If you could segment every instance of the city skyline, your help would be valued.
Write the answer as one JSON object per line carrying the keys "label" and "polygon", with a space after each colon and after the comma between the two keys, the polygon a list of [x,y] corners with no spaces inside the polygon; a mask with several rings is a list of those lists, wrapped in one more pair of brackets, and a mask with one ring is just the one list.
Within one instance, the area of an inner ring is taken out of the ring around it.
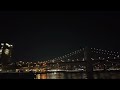
{"label": "city skyline", "polygon": [[120,28],[119,26],[120,22],[119,23],[120,17],[119,19],[120,12],[90,12],[84,11],[86,12],[80,11],[37,11],[33,11],[13,12],[9,12],[5,11],[7,12],[0,12],[0,20],[1,18],[0,24],[0,28],[1,32],[0,39],[1,42],[7,42],[13,45],[13,59],[16,60],[43,60],[47,60],[50,58],[58,57],[70,52],[86,46],[91,47],[105,48],[107,49],[120,50],[119,47],[120,46],[119,41],[120,35],[119,37],[119,32],[118,32]]}

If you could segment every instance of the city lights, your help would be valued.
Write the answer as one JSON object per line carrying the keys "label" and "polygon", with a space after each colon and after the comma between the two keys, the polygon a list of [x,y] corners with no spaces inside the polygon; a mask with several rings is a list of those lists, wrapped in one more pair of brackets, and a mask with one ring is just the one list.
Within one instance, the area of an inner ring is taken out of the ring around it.
{"label": "city lights", "polygon": [[[14,72],[19,73],[22,72],[27,73],[31,72],[36,73],[43,73],[52,72],[57,74],[57,72],[79,72],[84,71],[85,73],[87,68],[88,69],[86,65],[87,61],[87,59],[89,60],[90,59],[92,63],[90,64],[95,63],[91,66],[93,66],[93,71],[100,71],[105,70],[105,69],[109,71],[112,70],[120,70],[120,68],[114,68],[112,66],[116,65],[116,67],[120,64],[115,64],[115,61],[113,65],[113,60],[117,61],[118,58],[118,60],[120,59],[118,51],[117,53],[112,51],[95,48],[91,48],[91,51],[88,52],[90,52],[92,56],[91,55],[89,59],[88,58],[85,54],[84,53],[86,52],[85,49],[81,49],[73,51],[69,53],[67,53],[64,55],[57,57],[56,57],[52,59],[41,61],[31,62],[19,60],[19,61],[14,63],[12,62],[8,65],[12,66],[16,66],[16,68],[15,68]],[[0,44],[3,46],[1,47],[0,52],[0,57],[3,57],[2,55],[3,54],[7,55],[5,56],[4,57],[7,58],[8,58],[8,61],[11,57],[11,50],[13,45],[11,45],[7,43],[3,44],[3,43]],[[6,70],[6,72],[13,72],[13,71],[13,70]],[[5,70],[1,69],[0,70],[0,72],[2,72]],[[106,67],[110,66],[111,64],[111,67],[106,69]],[[2,53],[3,49],[6,52]],[[7,47],[4,49],[4,48],[2,48],[2,47],[6,47],[5,46]],[[38,78],[40,78],[39,75]],[[3,67],[0,67],[0,69],[1,68]],[[104,64],[103,62],[104,60]],[[79,52],[81,53],[78,53]]]}

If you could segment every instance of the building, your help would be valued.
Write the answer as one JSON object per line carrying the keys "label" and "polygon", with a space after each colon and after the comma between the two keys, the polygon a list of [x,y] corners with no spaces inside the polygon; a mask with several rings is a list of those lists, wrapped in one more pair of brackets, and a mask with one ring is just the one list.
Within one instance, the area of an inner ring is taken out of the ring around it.
{"label": "building", "polygon": [[0,64],[2,64],[2,66],[6,66],[10,63],[11,59],[11,57],[13,45],[11,45],[7,43],[1,43],[0,54]]}

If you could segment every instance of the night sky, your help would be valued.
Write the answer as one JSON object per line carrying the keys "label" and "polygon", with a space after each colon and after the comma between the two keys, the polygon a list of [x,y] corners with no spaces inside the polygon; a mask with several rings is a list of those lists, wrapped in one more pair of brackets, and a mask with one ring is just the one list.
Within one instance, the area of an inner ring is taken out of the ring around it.
{"label": "night sky", "polygon": [[119,32],[120,28],[120,12],[111,12],[103,11],[105,12],[97,11],[47,11],[0,11],[0,42],[7,42],[11,44],[13,44],[14,48],[13,49],[13,60],[27,60],[25,61],[46,60],[51,59],[55,57],[61,56],[65,54],[81,48],[87,46],[91,47],[95,47],[107,49],[119,50],[120,52],[120,36]]}

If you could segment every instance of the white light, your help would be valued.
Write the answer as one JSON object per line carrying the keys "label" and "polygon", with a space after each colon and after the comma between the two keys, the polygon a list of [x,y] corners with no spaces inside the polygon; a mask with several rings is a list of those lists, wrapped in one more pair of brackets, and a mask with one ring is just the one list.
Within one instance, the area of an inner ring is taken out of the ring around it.
{"label": "white light", "polygon": [[5,44],[8,45],[8,43]]}
{"label": "white light", "polygon": [[1,45],[4,45],[4,43],[1,43]]}
{"label": "white light", "polygon": [[5,49],[5,52],[4,53],[8,55],[9,53],[9,49]]}
{"label": "white light", "polygon": [[119,58],[119,54],[117,57]]}
{"label": "white light", "polygon": [[2,49],[0,49],[0,53],[2,53]]}
{"label": "white light", "polygon": [[9,48],[11,45],[8,45]]}

